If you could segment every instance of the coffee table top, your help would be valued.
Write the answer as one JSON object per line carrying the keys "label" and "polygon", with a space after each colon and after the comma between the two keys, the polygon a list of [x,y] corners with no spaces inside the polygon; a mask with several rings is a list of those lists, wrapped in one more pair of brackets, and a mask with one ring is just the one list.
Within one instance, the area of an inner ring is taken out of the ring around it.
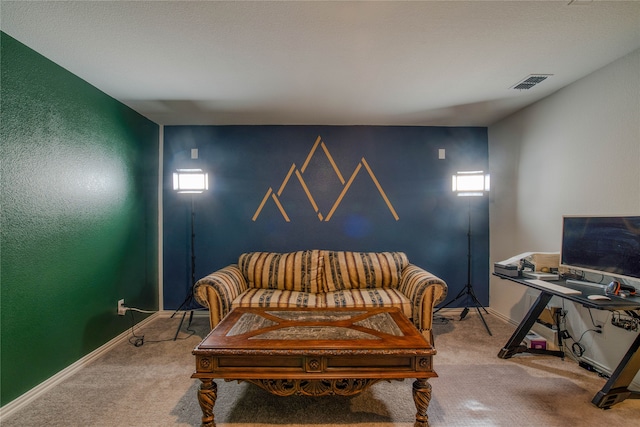
{"label": "coffee table top", "polygon": [[433,355],[436,351],[408,319],[396,308],[236,308],[220,322],[194,350],[193,354],[294,354],[298,353],[311,354],[338,354],[343,351],[352,354],[370,354],[374,353],[389,354],[397,353],[423,355]]}

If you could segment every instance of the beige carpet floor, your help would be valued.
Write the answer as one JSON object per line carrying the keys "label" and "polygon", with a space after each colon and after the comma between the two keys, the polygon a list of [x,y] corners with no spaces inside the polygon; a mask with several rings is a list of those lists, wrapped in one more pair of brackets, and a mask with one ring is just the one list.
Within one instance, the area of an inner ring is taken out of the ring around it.
{"label": "beige carpet floor", "polygon": [[[640,400],[627,400],[609,410],[601,410],[590,403],[593,396],[604,384],[606,380],[579,367],[574,361],[550,356],[520,355],[507,360],[498,359],[497,354],[515,328],[492,315],[486,316],[494,336],[488,335],[475,313],[460,321],[457,315],[444,312],[445,320],[435,326],[437,354],[433,362],[439,378],[431,379],[433,394],[428,413],[431,427],[571,426],[640,426]],[[145,343],[140,348],[123,342],[105,355],[3,421],[2,427],[50,426],[199,426],[201,413],[196,396],[199,381],[190,379],[194,362],[191,351],[209,330],[206,317],[196,317],[192,326],[194,336],[182,332],[178,341],[172,341],[178,319],[160,318],[135,333],[145,335]],[[306,427],[335,426],[412,427],[416,410],[410,393],[412,380],[379,383],[356,397],[275,397],[250,384],[218,381],[218,399],[214,409],[217,427]]]}

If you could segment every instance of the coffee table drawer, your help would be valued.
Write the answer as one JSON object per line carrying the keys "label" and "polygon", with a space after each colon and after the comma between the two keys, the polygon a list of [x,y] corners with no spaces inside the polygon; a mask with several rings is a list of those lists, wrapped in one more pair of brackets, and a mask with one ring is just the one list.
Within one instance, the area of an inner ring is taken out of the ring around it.
{"label": "coffee table drawer", "polygon": [[254,375],[258,373],[264,374],[268,372],[273,375],[279,372],[284,375],[297,372],[302,373],[330,373],[347,372],[354,376],[360,371],[391,371],[398,372],[405,371],[412,372],[431,371],[431,357],[398,355],[372,357],[350,356],[253,356],[197,356],[197,373],[212,373],[224,377],[233,376],[242,371],[244,377]]}

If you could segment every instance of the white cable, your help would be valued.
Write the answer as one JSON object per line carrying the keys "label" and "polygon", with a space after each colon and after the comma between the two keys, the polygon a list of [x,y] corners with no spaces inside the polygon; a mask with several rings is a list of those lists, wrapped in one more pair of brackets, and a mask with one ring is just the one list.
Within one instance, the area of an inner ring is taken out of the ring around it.
{"label": "white cable", "polygon": [[156,310],[152,311],[146,310],[142,310],[137,308],[131,307],[125,307],[127,306],[123,307],[126,310],[130,310],[143,313],[155,313],[158,311]]}

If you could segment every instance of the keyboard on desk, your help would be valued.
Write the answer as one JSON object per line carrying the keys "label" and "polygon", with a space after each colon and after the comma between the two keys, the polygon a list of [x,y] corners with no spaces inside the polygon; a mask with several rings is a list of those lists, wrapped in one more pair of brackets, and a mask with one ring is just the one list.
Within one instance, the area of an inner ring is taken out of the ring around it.
{"label": "keyboard on desk", "polygon": [[583,293],[581,291],[566,287],[558,285],[548,282],[542,280],[534,279],[527,279],[526,282],[560,293],[567,295],[579,295]]}

